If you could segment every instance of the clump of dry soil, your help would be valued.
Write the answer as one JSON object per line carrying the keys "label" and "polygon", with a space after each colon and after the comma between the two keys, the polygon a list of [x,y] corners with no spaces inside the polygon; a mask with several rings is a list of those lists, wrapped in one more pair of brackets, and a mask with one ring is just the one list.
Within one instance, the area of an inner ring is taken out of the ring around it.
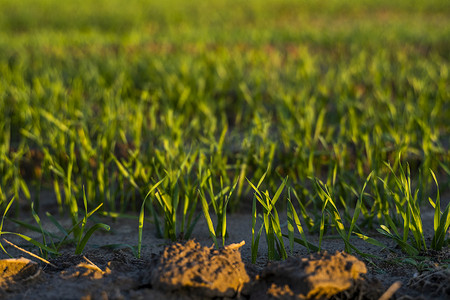
{"label": "clump of dry soil", "polygon": [[22,257],[17,259],[4,259],[0,260],[0,290],[5,291],[13,291],[19,289],[20,291],[20,286],[27,282],[31,282],[39,277],[42,271],[38,264],[28,259]]}
{"label": "clump of dry soil", "polygon": [[245,243],[233,244],[218,250],[208,247],[203,247],[199,244],[191,240],[184,244],[177,243],[170,246],[166,247],[159,259],[158,263],[151,275],[151,285],[155,288],[164,291],[194,294],[200,297],[235,297],[250,280],[238,249]]}
{"label": "clump of dry soil", "polygon": [[365,264],[354,256],[341,252],[337,252],[333,255],[325,252],[322,254],[316,254],[312,255],[308,258],[297,258],[291,257],[285,261],[272,263],[267,266],[257,278],[257,287],[252,298],[256,299],[265,295],[270,295],[275,298],[279,298],[316,299],[328,298],[352,287],[358,280],[362,280],[361,275],[367,272]]}

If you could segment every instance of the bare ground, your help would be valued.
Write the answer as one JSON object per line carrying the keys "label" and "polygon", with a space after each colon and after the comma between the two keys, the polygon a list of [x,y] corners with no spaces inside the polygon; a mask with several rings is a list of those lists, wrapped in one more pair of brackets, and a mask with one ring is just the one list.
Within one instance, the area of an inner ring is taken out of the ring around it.
{"label": "bare ground", "polygon": [[[260,240],[259,258],[255,264],[251,264],[251,216],[247,214],[235,214],[227,216],[228,232],[227,244],[232,246],[214,250],[206,225],[202,217],[193,232],[194,241],[174,243],[156,238],[153,224],[145,222],[141,260],[136,258],[131,250],[125,246],[117,248],[106,246],[116,244],[137,246],[138,230],[138,220],[121,219],[115,220],[108,218],[100,220],[111,226],[111,232],[95,232],[82,255],[75,255],[75,247],[69,246],[63,248],[59,257],[49,258],[51,265],[43,262],[1,241],[14,258],[24,257],[36,263],[29,265],[25,272],[18,267],[15,275],[4,273],[0,278],[0,298],[15,299],[211,299],[227,298],[248,299],[384,299],[440,299],[450,299],[450,249],[446,248],[439,252],[431,251],[420,254],[420,258],[413,260],[396,248],[393,241],[384,239],[375,232],[369,233],[389,246],[389,250],[373,246],[355,237],[351,241],[361,251],[379,257],[368,259],[357,255],[351,256],[341,252],[344,248],[342,240],[327,236],[322,246],[328,252],[312,255],[303,247],[296,245],[288,260],[281,262],[268,262],[264,236]],[[433,212],[425,210],[422,215],[427,238],[432,236]],[[10,231],[24,232],[39,239],[39,235],[14,226],[8,222],[7,226]],[[9,235],[4,235],[9,241],[26,247],[24,241]],[[318,236],[309,236],[308,241],[318,244]],[[47,229],[56,232],[56,228],[47,223]],[[0,265],[5,269],[14,270],[11,266]],[[8,258],[2,251],[0,258]],[[35,248],[26,248],[37,253]],[[69,227],[70,223],[67,219],[65,223]]]}

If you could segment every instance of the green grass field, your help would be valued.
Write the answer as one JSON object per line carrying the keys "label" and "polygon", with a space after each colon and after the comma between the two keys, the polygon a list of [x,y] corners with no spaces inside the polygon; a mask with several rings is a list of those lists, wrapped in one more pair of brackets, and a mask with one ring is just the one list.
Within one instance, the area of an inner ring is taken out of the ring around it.
{"label": "green grass field", "polygon": [[[282,235],[313,249],[303,233],[337,233],[345,242],[347,252],[354,251],[349,237],[356,235],[376,243],[364,233],[373,228],[390,237],[409,255],[430,248],[439,249],[448,244],[449,208],[441,212],[440,195],[447,201],[450,189],[450,1],[296,1],[290,0],[232,1],[112,1],[0,0],[0,210],[18,219],[25,217],[17,208],[20,201],[29,203],[39,226],[39,190],[51,190],[56,196],[55,206],[72,218],[73,227],[62,231],[64,242],[72,234],[79,253],[95,229],[106,228],[100,223],[83,234],[90,209],[97,209],[96,214],[115,216],[140,215],[141,234],[144,220],[155,222],[159,234],[170,239],[189,236],[199,217],[209,218],[209,228],[216,245],[219,236],[225,244],[226,213],[252,209],[254,239],[251,244],[256,248],[263,228],[269,244],[269,259],[286,257]],[[436,212],[432,245],[425,242],[420,211],[431,204]],[[47,244],[45,239],[36,245],[51,253],[58,253],[58,247]],[[289,215],[287,228],[280,225],[278,214]],[[40,227],[43,237],[48,233]]]}

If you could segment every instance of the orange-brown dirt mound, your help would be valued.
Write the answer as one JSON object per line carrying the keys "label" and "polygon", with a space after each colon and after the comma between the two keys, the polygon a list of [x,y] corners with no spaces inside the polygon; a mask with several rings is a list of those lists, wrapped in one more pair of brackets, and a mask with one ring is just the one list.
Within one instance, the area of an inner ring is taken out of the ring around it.
{"label": "orange-brown dirt mound", "polygon": [[38,278],[41,273],[41,269],[38,264],[32,261],[22,257],[18,259],[4,259],[0,260],[0,290],[11,291],[21,287],[18,285],[23,285],[24,283],[31,282]]}
{"label": "orange-brown dirt mound", "polygon": [[156,269],[152,272],[151,283],[153,287],[164,291],[173,292],[179,292],[193,294],[200,297],[233,297],[242,290],[245,284],[250,281],[240,255],[239,248],[243,244],[233,244],[219,250],[215,250],[208,247],[203,247],[199,244],[191,240],[184,244],[177,243],[170,246],[166,247],[158,262]]}
{"label": "orange-brown dirt mound", "polygon": [[308,258],[297,258],[291,257],[285,261],[272,263],[267,266],[257,278],[255,293],[252,295],[251,299],[257,299],[264,296],[264,295],[279,299],[327,299],[336,294],[351,288],[358,280],[362,280],[360,275],[367,272],[365,264],[353,256],[342,252],[337,252],[333,255],[326,252],[325,253],[312,255]]}

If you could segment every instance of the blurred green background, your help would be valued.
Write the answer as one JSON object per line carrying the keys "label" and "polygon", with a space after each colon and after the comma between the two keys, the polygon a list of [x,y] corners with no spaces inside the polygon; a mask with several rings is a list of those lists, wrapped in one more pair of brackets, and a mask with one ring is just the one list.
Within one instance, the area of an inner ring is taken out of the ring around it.
{"label": "blurred green background", "polygon": [[[0,0],[0,152],[1,198],[3,202],[14,194],[28,199],[28,189],[68,187],[78,199],[84,185],[92,201],[110,203],[107,209],[118,210],[115,200],[120,199],[122,210],[144,196],[151,184],[158,181],[169,170],[178,170],[186,159],[192,162],[192,170],[183,168],[181,173],[195,182],[202,178],[200,165],[212,171],[217,187],[222,176],[228,186],[239,178],[238,192],[233,202],[236,208],[244,195],[251,194],[244,177],[257,181],[269,166],[267,187],[274,191],[283,177],[289,175],[293,185],[308,199],[309,177],[319,177],[330,183],[336,175],[338,181],[359,186],[372,169],[381,177],[389,173],[383,161],[398,166],[399,162],[410,162],[416,185],[423,187],[424,195],[434,189],[430,168],[436,172],[444,192],[449,189],[450,141],[449,105],[450,1],[294,1],[290,0],[212,1],[110,1]],[[354,198],[349,188],[343,185],[337,194],[351,202]]]}

